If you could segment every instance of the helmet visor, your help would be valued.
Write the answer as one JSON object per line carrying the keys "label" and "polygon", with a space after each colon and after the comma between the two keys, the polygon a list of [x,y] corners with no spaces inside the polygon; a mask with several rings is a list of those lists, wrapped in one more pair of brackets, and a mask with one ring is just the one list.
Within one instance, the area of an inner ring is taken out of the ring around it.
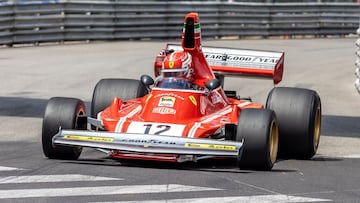
{"label": "helmet visor", "polygon": [[164,70],[162,71],[163,75],[163,77],[182,77],[182,78],[186,77],[186,70],[182,69],[176,69],[172,70]]}

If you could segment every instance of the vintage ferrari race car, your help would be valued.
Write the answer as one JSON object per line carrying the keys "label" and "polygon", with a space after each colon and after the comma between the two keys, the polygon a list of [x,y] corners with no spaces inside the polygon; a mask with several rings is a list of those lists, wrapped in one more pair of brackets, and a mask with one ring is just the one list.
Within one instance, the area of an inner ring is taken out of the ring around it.
{"label": "vintage ferrari race car", "polygon": [[[94,90],[91,105],[91,115],[87,116],[83,101],[73,98],[53,97],[47,104],[43,120],[42,137],[42,145],[45,156],[51,159],[78,159],[83,147],[95,148],[108,153],[111,158],[148,160],[174,162],[194,161],[219,157],[224,158],[235,158],[241,168],[261,170],[271,170],[277,160],[278,153],[297,158],[308,159],[314,156],[319,146],[321,122],[321,100],[314,90],[284,87],[276,87],[271,90],[265,105],[253,102],[249,99],[243,99],[236,95],[236,91],[223,91],[224,76],[229,75],[271,78],[276,85],[283,79],[284,52],[262,51],[209,47],[202,47],[201,42],[199,18],[197,13],[190,13],[185,16],[181,45],[168,44],[155,59],[154,68],[156,80],[147,75],[142,75],[140,80],[130,79],[103,79],[98,82]],[[170,76],[165,78],[165,65],[171,72],[176,63],[170,59],[174,53],[184,53],[186,57],[191,58],[192,76],[192,85],[188,85],[189,80]]]}

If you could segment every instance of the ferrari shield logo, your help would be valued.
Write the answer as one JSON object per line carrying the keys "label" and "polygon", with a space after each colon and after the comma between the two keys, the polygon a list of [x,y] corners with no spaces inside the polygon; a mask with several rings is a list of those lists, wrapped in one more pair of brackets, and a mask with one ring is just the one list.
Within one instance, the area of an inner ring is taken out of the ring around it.
{"label": "ferrari shield logo", "polygon": [[192,96],[189,96],[190,101],[196,106],[197,106],[197,101],[195,97],[191,95]]}
{"label": "ferrari shield logo", "polygon": [[169,67],[172,68],[174,67],[174,61],[170,61],[169,63]]}

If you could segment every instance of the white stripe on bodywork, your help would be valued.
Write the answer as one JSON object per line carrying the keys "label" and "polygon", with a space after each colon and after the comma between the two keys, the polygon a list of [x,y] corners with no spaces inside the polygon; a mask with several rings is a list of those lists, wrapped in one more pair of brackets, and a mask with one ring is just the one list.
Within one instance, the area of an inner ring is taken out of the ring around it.
{"label": "white stripe on bodywork", "polygon": [[213,120],[214,120],[231,112],[232,110],[231,106],[227,106],[223,111],[215,113],[214,114],[199,122],[195,122],[193,126],[192,127],[189,132],[188,137],[193,138],[194,138],[195,135],[198,128],[201,127],[202,124],[210,122]]}
{"label": "white stripe on bodywork", "polygon": [[227,114],[231,112],[232,110],[231,106],[227,106],[229,107],[226,107],[223,111],[216,113],[213,115],[212,115],[204,120],[201,121],[201,123],[207,123],[218,118]]}
{"label": "white stripe on bodywork", "polygon": [[115,129],[115,132],[121,132],[123,125],[126,120],[126,118],[125,117],[121,117],[118,122]]}
{"label": "white stripe on bodywork", "polygon": [[245,102],[241,103],[237,105],[240,109],[241,108],[250,104],[252,103],[248,101]]}
{"label": "white stripe on bodywork", "polygon": [[189,132],[188,137],[193,138],[194,138],[195,134],[197,130],[201,125],[201,123],[199,122],[195,122],[193,126],[192,127]]}
{"label": "white stripe on bodywork", "polygon": [[173,61],[173,59],[175,52],[174,52],[170,54],[169,57],[169,61]]}
{"label": "white stripe on bodywork", "polygon": [[[198,122],[194,123],[193,127],[191,128],[189,132],[188,137],[193,138],[194,138],[195,135],[198,128],[204,123],[208,123],[216,119],[229,113],[231,113],[232,109],[231,106],[228,106],[222,111],[214,114],[208,117],[200,122]],[[237,105],[240,108],[248,105],[252,103],[248,101],[242,103]]]}
{"label": "white stripe on bodywork", "polygon": [[124,124],[128,117],[129,118],[133,116],[140,111],[141,111],[142,107],[143,106],[139,105],[129,113],[123,117],[120,117],[120,118],[116,126],[115,131],[116,132],[121,132],[122,128]]}
{"label": "white stripe on bodywork", "polygon": [[102,118],[101,119],[102,113],[104,111],[102,111],[98,113],[97,116],[97,120],[99,120],[102,126],[104,126]]}
{"label": "white stripe on bodywork", "polygon": [[97,115],[97,119],[99,120],[103,120],[101,118],[102,111],[100,111]]}

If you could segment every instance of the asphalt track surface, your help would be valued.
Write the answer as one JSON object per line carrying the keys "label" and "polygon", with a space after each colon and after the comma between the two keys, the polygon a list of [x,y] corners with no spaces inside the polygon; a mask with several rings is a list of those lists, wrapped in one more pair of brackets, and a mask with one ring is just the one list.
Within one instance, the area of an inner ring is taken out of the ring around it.
{"label": "asphalt track surface", "polygon": [[[48,160],[42,154],[40,138],[42,117],[48,98],[56,96],[76,97],[84,100],[89,107],[94,86],[101,78],[139,78],[141,74],[152,74],[152,65],[155,56],[166,42],[140,41],[80,43],[4,48],[0,49],[0,202],[232,202],[360,202],[360,97],[354,87],[355,38],[333,38],[331,39],[296,39],[282,40],[278,39],[258,40],[205,40],[202,45],[268,50],[285,51],[285,69],[283,81],[279,86],[303,87],[316,90],[321,97],[323,110],[321,139],[318,154],[311,160],[279,160],[272,171],[259,171],[239,170],[231,161],[222,161],[180,164],[162,164],[150,162],[123,162],[107,159],[105,155],[97,151],[89,149],[85,150],[78,161]],[[272,85],[271,81],[240,78],[228,78],[225,82],[225,89],[236,90],[242,96],[251,96],[255,102],[264,103]]]}

